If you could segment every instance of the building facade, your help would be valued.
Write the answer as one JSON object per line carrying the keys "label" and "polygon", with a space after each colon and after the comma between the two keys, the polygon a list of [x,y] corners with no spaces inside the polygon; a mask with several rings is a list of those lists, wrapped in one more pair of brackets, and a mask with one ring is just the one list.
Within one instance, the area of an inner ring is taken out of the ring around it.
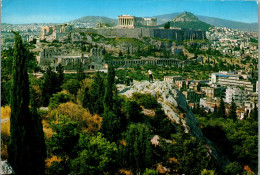
{"label": "building facade", "polygon": [[79,55],[70,55],[65,51],[67,50],[58,49],[54,47],[50,47],[52,48],[44,48],[37,57],[38,65],[44,69],[50,66],[55,70],[59,63],[60,64],[64,67],[64,70],[77,70],[79,64],[82,64],[82,68],[85,70],[98,70],[103,69],[105,65],[105,61],[102,54],[102,49],[98,48],[92,48],[91,51],[90,55],[83,54]]}
{"label": "building facade", "polygon": [[241,89],[241,88],[233,86],[229,86],[226,90],[226,95],[225,102],[227,103],[231,103],[233,99],[237,106],[243,106],[245,102],[249,101],[250,99],[250,93],[247,91]]}
{"label": "building facade", "polygon": [[256,87],[255,83],[250,80],[247,77],[247,79],[241,75],[236,74],[232,73],[222,72],[224,73],[213,73],[211,74],[211,78],[210,83],[213,84],[218,84],[218,85],[227,87],[228,86],[235,86],[240,87],[249,92],[255,92],[255,87]]}
{"label": "building facade", "polygon": [[40,39],[43,40],[52,41],[60,38],[64,36],[69,32],[72,30],[72,26],[68,24],[60,24],[62,25],[46,26],[45,26],[41,28],[41,32]]}
{"label": "building facade", "polygon": [[118,26],[116,27],[123,28],[133,28],[137,27],[152,26],[156,26],[157,24],[157,18],[153,17],[154,18],[147,18],[137,17],[129,15],[120,15],[122,16],[118,16]]}

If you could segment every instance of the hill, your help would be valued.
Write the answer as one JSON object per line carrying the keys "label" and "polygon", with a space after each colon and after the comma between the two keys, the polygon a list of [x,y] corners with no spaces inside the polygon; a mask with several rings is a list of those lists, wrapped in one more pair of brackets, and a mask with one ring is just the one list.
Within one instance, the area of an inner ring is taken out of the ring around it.
{"label": "hill", "polygon": [[[215,26],[220,27],[224,27],[241,30],[242,31],[250,31],[257,32],[258,30],[258,23],[247,23],[235,21],[222,19],[213,17],[204,16],[196,15],[197,18],[201,21],[209,24]],[[172,13],[168,14],[154,16],[157,17],[157,22],[158,24],[162,24],[167,22],[181,14],[182,13]]]}
{"label": "hill", "polygon": [[117,24],[117,20],[115,19],[110,18],[106,17],[98,16],[85,16],[69,22],[67,22],[71,24],[78,23],[87,23],[94,24],[94,25],[98,23],[104,23],[108,24],[113,25],[113,26]]}
{"label": "hill", "polygon": [[[185,12],[183,13],[182,13],[177,16],[170,21],[170,26],[172,27],[186,29],[203,30],[205,31],[208,30],[211,25],[206,23],[199,20],[196,16],[189,12]],[[163,26],[164,26],[164,24],[160,25]]]}
{"label": "hill", "polygon": [[219,27],[225,27],[229,28],[236,29],[243,31],[248,31],[257,32],[258,30],[258,23],[247,23],[239,22],[228,20],[218,18],[203,16],[198,16],[199,20],[200,20],[209,24]]}

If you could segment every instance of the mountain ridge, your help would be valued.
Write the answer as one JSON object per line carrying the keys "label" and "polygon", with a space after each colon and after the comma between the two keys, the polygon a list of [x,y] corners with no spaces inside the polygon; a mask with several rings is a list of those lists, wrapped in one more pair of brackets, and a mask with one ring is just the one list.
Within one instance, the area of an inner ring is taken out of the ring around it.
{"label": "mountain ridge", "polygon": [[[217,27],[224,27],[241,30],[242,31],[249,31],[258,32],[258,23],[248,23],[224,19],[213,17],[204,16],[198,15],[194,15],[201,21]],[[70,24],[78,22],[87,23],[107,23],[116,25],[117,23],[117,19],[115,19],[103,16],[85,16],[80,18],[66,22],[64,23],[70,23]],[[179,13],[173,13],[165,14],[154,16],[152,17],[157,17],[157,24],[160,25],[169,21],[175,17],[181,14],[181,13],[177,12]],[[35,23],[23,24],[10,24],[5,22],[0,24],[5,25],[22,25],[37,24]],[[46,24],[44,25],[51,24],[59,24],[57,23],[37,23],[38,24],[36,25],[42,24]]]}
{"label": "mountain ridge", "polygon": [[[257,32],[258,30],[258,23],[247,23],[243,22],[235,21],[224,19],[213,17],[198,15],[194,15],[201,21],[217,27],[224,27],[241,30],[244,31],[252,31]],[[177,12],[179,13],[174,13],[164,14],[155,16],[153,17],[157,17],[157,22],[158,24],[162,24],[167,22],[181,14],[181,12]]]}

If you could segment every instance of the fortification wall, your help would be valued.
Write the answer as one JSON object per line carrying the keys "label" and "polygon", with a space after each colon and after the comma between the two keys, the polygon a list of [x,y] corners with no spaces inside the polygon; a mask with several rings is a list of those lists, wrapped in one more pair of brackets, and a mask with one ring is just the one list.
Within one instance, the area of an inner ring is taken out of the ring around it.
{"label": "fortification wall", "polygon": [[106,37],[127,37],[132,38],[151,37],[163,39],[170,39],[180,41],[184,40],[201,39],[206,39],[206,36],[205,31],[187,30],[169,29],[165,29],[145,28],[130,28],[126,29],[120,28],[113,28],[108,29],[84,29],[85,32],[97,33]]}

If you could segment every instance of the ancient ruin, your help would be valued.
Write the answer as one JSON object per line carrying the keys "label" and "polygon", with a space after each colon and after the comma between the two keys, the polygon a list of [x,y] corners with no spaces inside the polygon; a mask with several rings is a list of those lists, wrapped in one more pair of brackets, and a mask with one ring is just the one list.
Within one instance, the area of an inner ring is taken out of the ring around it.
{"label": "ancient ruin", "polygon": [[157,24],[157,18],[153,17],[154,18],[147,18],[137,17],[129,15],[120,15],[122,16],[118,16],[118,23],[117,27],[120,28],[132,28],[139,27],[152,26],[156,26]]}
{"label": "ancient ruin", "polygon": [[72,30],[72,26],[68,24],[60,24],[62,25],[46,26],[45,26],[41,28],[41,32],[40,39],[43,40],[45,39],[46,41],[50,41],[58,39],[64,36],[69,32]]}
{"label": "ancient ruin", "polygon": [[65,50],[59,49],[54,47],[51,47],[47,48],[43,48],[39,55],[37,57],[38,64],[44,69],[45,69],[49,66],[53,67],[56,71],[56,67],[60,64],[64,67],[64,70],[75,70],[78,68],[79,64],[82,64],[82,68],[85,70],[99,70],[104,68],[105,64],[105,62],[102,53],[102,49],[98,48],[92,48],[90,54],[90,55],[85,54],[77,55],[71,55]]}

